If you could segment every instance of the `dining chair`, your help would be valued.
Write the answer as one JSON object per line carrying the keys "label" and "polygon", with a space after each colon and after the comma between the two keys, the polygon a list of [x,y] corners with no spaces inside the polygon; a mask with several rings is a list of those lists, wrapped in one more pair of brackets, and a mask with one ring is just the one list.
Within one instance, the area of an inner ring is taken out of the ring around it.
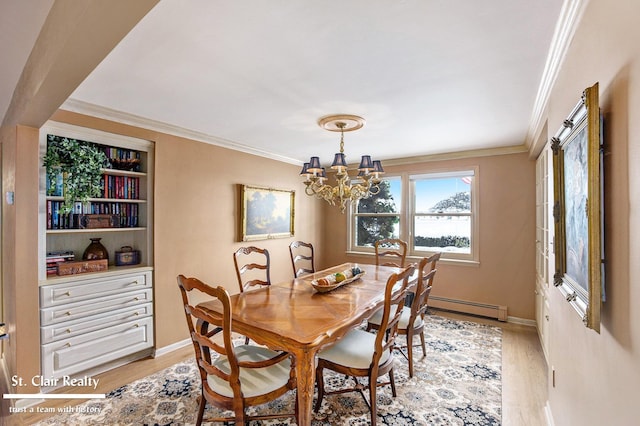
{"label": "dining chair", "polygon": [[[433,260],[432,256],[427,258],[423,258],[418,265],[418,277],[415,290],[413,302],[409,307],[405,305],[403,308],[398,325],[398,335],[402,335],[406,336],[406,346],[396,345],[394,349],[399,349],[400,353],[407,358],[409,365],[409,376],[413,378],[414,372],[413,347],[413,337],[419,334],[421,342],[423,357],[426,357],[426,351],[424,331],[424,317],[428,307],[427,303],[437,269],[431,269]],[[383,314],[379,309],[369,318],[367,326],[367,331],[380,328],[382,324]],[[406,353],[402,350],[406,348]]]}
{"label": "dining chair", "polygon": [[405,241],[398,239],[387,238],[385,239],[378,240],[374,243],[376,263],[377,266],[392,266],[402,268],[404,267],[408,245]]}
{"label": "dining chair", "polygon": [[295,278],[315,272],[314,259],[314,249],[312,244],[301,241],[294,241],[289,246],[290,255]]}
{"label": "dining chair", "polygon": [[[210,422],[233,422],[240,425],[249,424],[249,420],[260,420],[287,417],[297,417],[297,404],[294,413],[251,415],[246,414],[246,407],[264,404],[274,400],[296,388],[295,372],[290,354],[283,352],[276,352],[262,346],[248,345],[233,346],[231,324],[232,311],[229,295],[224,286],[212,287],[195,278],[188,278],[180,274],[177,279],[183,302],[186,319],[195,352],[195,357],[201,380],[201,390],[196,425],[201,425],[203,421]],[[191,300],[204,297],[217,299],[221,303],[223,311],[222,315],[213,316],[198,307]],[[203,419],[207,403],[224,410],[234,411],[232,416]]]}
{"label": "dining chair", "polygon": [[[406,292],[409,285],[409,278],[415,269],[414,265],[410,265],[399,273],[393,274],[388,278],[385,288],[384,304],[382,311],[382,321],[376,334],[360,329],[354,329],[350,331],[334,345],[320,351],[317,356],[316,379],[318,394],[315,407],[316,412],[320,409],[324,395],[338,394],[348,392],[358,391],[362,396],[370,409],[372,426],[376,426],[377,412],[376,391],[379,386],[390,385],[393,397],[397,396],[396,391],[393,371],[394,361],[393,351],[398,325],[404,304]],[[323,369],[329,369],[353,378],[355,386],[350,388],[326,391],[324,387]],[[365,388],[360,384],[357,377],[368,377],[368,382]],[[389,374],[389,381],[378,383],[378,377]],[[364,390],[369,388],[369,398],[368,402]]]}
{"label": "dining chair", "polygon": [[271,284],[270,277],[270,257],[267,249],[263,249],[253,246],[239,248],[234,254],[234,262],[240,293],[254,286],[266,286]]}

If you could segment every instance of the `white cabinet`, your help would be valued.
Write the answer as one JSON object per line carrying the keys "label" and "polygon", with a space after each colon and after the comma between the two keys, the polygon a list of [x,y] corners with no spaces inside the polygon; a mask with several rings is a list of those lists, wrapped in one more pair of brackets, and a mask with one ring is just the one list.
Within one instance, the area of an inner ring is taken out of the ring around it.
{"label": "white cabinet", "polygon": [[40,286],[40,311],[42,375],[48,378],[55,378],[80,372],[153,347],[153,307],[151,270],[143,272],[137,271],[122,275],[98,277],[89,277],[72,281]]}

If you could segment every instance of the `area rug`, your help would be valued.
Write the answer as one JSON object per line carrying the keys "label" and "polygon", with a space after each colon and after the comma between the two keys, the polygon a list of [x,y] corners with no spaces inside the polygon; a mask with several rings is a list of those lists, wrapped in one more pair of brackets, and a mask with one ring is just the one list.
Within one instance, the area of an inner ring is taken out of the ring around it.
{"label": "area rug", "polygon": [[[501,425],[501,358],[502,336],[500,328],[464,321],[451,320],[437,315],[429,315],[426,322],[427,357],[423,357],[420,346],[414,348],[415,370],[413,379],[408,377],[408,363],[402,355],[397,354],[394,369],[398,396],[393,399],[389,385],[378,389],[378,425]],[[104,399],[90,400],[75,408],[73,414],[58,414],[38,424],[47,425],[194,425],[201,382],[194,362],[189,360],[114,390]],[[325,396],[321,409],[314,416],[313,425],[370,425],[369,409],[358,392],[337,395]],[[258,411],[289,412],[293,410],[294,394],[290,393],[271,403],[249,410],[250,414]],[[325,385],[329,388],[338,388],[345,385],[345,377],[325,371]],[[291,418],[250,423],[253,425],[285,425],[296,424]],[[205,417],[216,409],[208,406]]]}

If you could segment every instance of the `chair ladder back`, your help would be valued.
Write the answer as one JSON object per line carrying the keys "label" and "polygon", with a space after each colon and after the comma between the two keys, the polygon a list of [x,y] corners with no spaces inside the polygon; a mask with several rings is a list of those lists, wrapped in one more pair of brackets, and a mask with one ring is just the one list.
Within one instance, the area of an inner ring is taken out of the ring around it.
{"label": "chair ladder back", "polygon": [[[401,272],[390,276],[385,287],[385,295],[382,318],[377,332],[376,341],[376,353],[372,365],[376,365],[382,355],[385,351],[394,347],[397,334],[399,321],[404,307],[404,303],[409,284],[409,279],[415,269],[415,265],[410,265]],[[397,286],[400,282],[400,287]]]}
{"label": "chair ladder back", "polygon": [[[268,250],[253,246],[242,247],[234,253],[234,263],[239,287],[241,292],[254,286],[267,286],[271,284],[270,275],[270,256]],[[246,278],[246,274],[254,270],[263,271],[258,278]],[[241,263],[245,256],[249,256],[246,263]],[[256,260],[262,258],[261,264]]]}
{"label": "chair ladder back", "polygon": [[379,266],[390,266],[404,268],[404,263],[405,263],[408,244],[404,241],[400,239],[382,239],[376,241],[374,244],[376,263]]}
{"label": "chair ladder back", "polygon": [[412,324],[418,316],[424,317],[428,307],[427,305],[429,296],[432,288],[432,282],[438,269],[433,269],[424,276],[419,277],[414,300],[411,306],[411,313],[409,321],[409,324]]}
{"label": "chair ladder back", "polygon": [[295,278],[315,272],[314,257],[314,249],[312,244],[301,241],[293,241],[289,247],[290,255]]}

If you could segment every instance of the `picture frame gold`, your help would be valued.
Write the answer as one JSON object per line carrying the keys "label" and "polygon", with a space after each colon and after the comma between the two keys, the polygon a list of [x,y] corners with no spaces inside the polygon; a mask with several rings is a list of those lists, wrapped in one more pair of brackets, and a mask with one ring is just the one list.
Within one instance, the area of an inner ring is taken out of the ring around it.
{"label": "picture frame gold", "polygon": [[240,184],[239,188],[240,194],[240,214],[239,241],[249,241],[293,237],[294,233],[295,203],[295,191]]}
{"label": "picture frame gold", "polygon": [[600,333],[600,314],[604,293],[603,224],[602,187],[602,131],[599,105],[598,82],[585,89],[581,98],[551,141],[553,156],[554,186],[555,254],[555,267],[554,284],[581,317],[586,327]]}

